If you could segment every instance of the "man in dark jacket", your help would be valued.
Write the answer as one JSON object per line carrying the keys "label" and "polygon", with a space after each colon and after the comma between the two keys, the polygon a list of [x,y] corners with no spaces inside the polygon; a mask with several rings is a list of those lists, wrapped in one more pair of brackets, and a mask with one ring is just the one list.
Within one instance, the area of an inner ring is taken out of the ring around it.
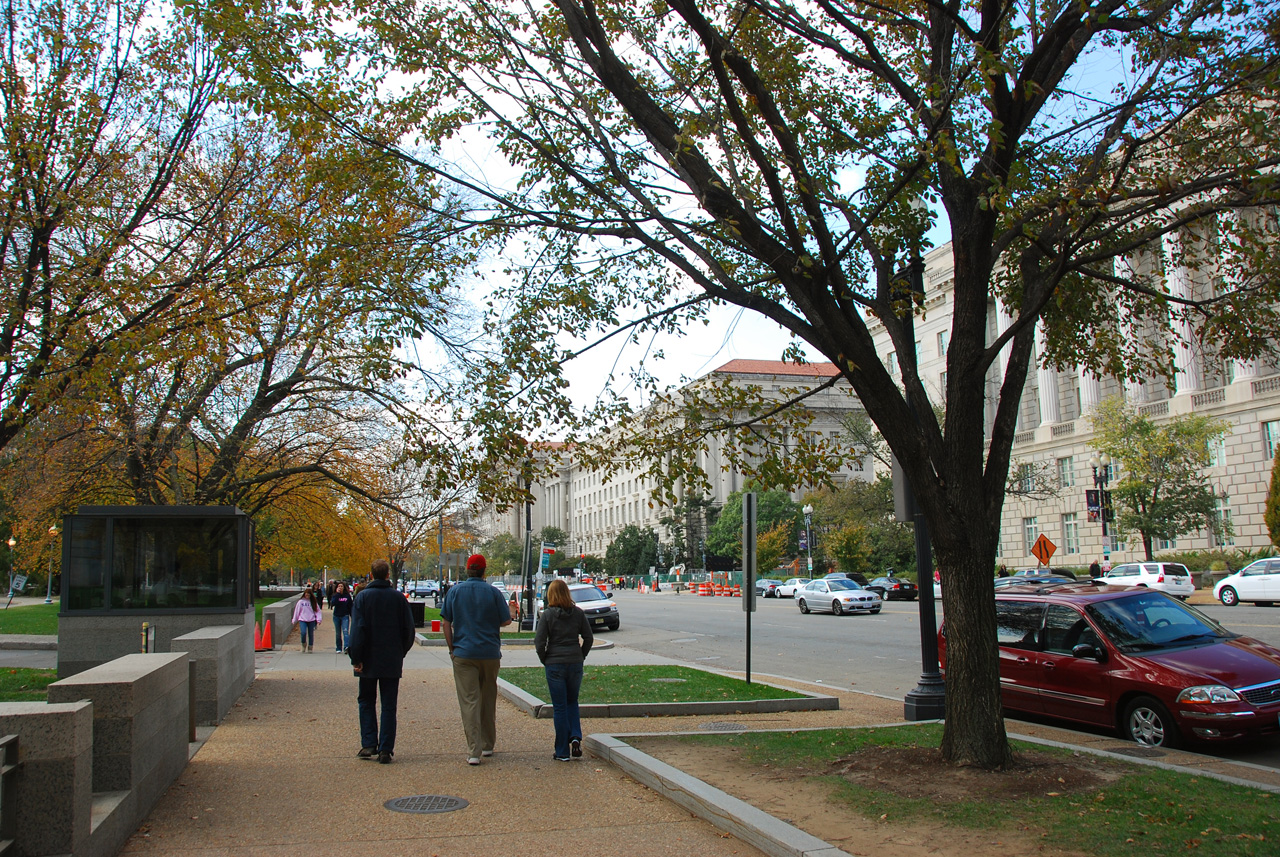
{"label": "man in dark jacket", "polygon": [[[372,567],[372,580],[360,591],[354,602],[348,653],[359,682],[358,700],[361,747],[357,755],[365,759],[376,757],[381,764],[390,763],[394,754],[397,720],[398,685],[402,675],[404,658],[413,646],[415,635],[413,617],[406,598],[393,587],[389,580],[389,564],[384,560],[377,560]],[[379,731],[376,702],[379,696],[382,704],[381,723]]]}

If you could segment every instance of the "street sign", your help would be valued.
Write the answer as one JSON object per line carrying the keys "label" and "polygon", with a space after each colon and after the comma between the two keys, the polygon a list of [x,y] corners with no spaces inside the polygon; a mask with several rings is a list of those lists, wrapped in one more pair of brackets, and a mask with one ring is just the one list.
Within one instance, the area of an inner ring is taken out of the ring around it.
{"label": "street sign", "polygon": [[549,569],[550,565],[550,561],[556,550],[556,546],[551,543],[543,542],[541,545],[541,560],[540,564],[542,569]]}
{"label": "street sign", "polygon": [[1045,535],[1040,534],[1033,546],[1032,552],[1042,565],[1048,566],[1051,557],[1056,551],[1056,547]]}

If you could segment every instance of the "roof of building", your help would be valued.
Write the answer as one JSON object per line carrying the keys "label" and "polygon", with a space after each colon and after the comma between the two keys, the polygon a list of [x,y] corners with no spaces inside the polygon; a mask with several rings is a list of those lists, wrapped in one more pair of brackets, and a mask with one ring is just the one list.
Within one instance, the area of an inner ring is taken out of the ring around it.
{"label": "roof of building", "polygon": [[832,377],[838,375],[839,371],[835,365],[828,362],[801,364],[784,361],[741,359],[734,359],[712,371],[716,373],[737,374],[783,375],[802,377]]}

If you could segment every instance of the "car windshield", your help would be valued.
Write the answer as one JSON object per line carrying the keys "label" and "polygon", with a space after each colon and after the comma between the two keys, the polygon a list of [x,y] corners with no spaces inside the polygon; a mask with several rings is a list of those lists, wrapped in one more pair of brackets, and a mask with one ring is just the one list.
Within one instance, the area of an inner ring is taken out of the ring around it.
{"label": "car windshield", "polygon": [[863,588],[854,581],[846,579],[831,579],[827,581],[830,591],[847,590],[859,590]]}
{"label": "car windshield", "polygon": [[570,590],[571,599],[575,602],[581,602],[599,600],[605,600],[605,594],[595,587],[585,587],[581,588],[574,588]]}
{"label": "car windshield", "polygon": [[1093,619],[1122,652],[1136,652],[1221,639],[1229,639],[1235,636],[1213,620],[1191,607],[1160,592],[1146,591],[1090,605],[1087,610]]}

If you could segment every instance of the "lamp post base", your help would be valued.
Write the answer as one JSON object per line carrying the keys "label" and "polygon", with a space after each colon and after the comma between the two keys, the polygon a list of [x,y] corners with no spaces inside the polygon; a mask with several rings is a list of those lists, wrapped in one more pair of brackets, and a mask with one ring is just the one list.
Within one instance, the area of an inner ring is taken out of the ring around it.
{"label": "lamp post base", "polygon": [[937,674],[932,675],[926,674],[921,676],[919,683],[916,688],[909,692],[904,699],[904,719],[911,722],[945,719],[945,681]]}

